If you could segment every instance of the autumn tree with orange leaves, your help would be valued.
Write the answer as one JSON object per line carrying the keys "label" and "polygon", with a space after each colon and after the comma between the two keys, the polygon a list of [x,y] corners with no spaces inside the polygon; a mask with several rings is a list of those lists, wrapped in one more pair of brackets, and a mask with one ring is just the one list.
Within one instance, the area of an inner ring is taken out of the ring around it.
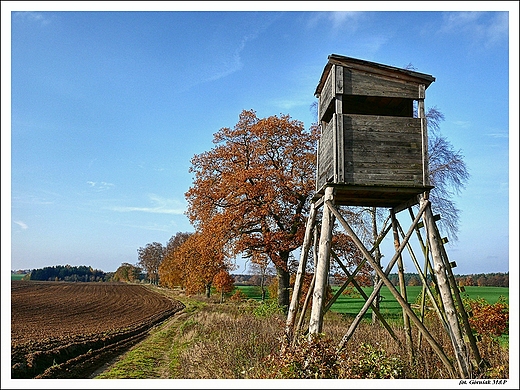
{"label": "autumn tree with orange leaves", "polygon": [[223,269],[228,269],[231,267],[226,262],[222,246],[217,237],[209,233],[202,234],[199,230],[189,236],[186,240],[175,252],[175,262],[180,268],[184,270],[181,281],[187,294],[192,294],[205,293],[206,297],[210,297],[213,280],[216,274]]}
{"label": "autumn tree with orange leaves", "polygon": [[227,270],[221,269],[215,276],[213,280],[213,284],[215,287],[216,291],[220,293],[220,302],[222,303],[224,300],[224,294],[231,292],[235,288],[234,284],[234,280]]}
{"label": "autumn tree with orange leaves", "polygon": [[182,245],[193,233],[187,232],[178,232],[177,234],[171,237],[166,246],[163,260],[159,267],[159,277],[161,285],[163,285],[171,288],[178,287],[185,288],[186,270],[185,266],[182,262],[182,258],[179,254],[179,249]]}
{"label": "autumn tree with orange leaves", "polygon": [[188,205],[187,215],[198,231],[211,231],[222,239],[223,244],[232,256],[243,255],[255,258],[254,253],[266,254],[276,267],[278,280],[278,304],[288,308],[290,274],[288,264],[291,252],[301,246],[309,207],[314,189],[317,131],[315,126],[306,132],[302,122],[292,119],[287,115],[273,116],[263,119],[257,118],[255,110],[244,110],[239,116],[239,122],[232,128],[221,128],[214,136],[214,146],[211,150],[192,157],[190,172],[195,174],[194,182],[186,194]]}

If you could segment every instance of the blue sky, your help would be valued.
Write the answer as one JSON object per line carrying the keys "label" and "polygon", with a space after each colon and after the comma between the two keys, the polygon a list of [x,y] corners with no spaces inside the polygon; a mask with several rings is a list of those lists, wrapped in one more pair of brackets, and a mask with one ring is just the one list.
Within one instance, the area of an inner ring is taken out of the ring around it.
{"label": "blue sky", "polygon": [[[458,263],[455,273],[507,272],[517,267],[518,191],[518,51],[518,22],[518,2],[485,2],[485,9],[476,9],[473,2],[449,3],[429,3],[429,9],[412,9],[408,3],[390,2],[357,5],[353,10],[346,9],[348,2],[301,2],[298,11],[291,2],[266,5],[230,6],[187,3],[167,13],[163,4],[135,2],[130,10],[119,2],[83,4],[83,8],[70,8],[70,2],[42,3],[2,2],[2,259],[10,257],[12,262],[2,261],[2,270],[36,268],[60,264],[85,265],[111,272],[124,262],[137,263],[137,249],[155,241],[165,244],[177,232],[194,231],[184,213],[187,205],[184,196],[191,184],[190,158],[211,148],[213,134],[223,127],[234,127],[243,108],[256,110],[258,117],[287,114],[309,126],[315,119],[309,106],[316,100],[313,94],[329,55],[333,53],[400,67],[412,64],[416,71],[433,75],[437,80],[426,90],[426,107],[437,107],[446,117],[440,128],[456,150],[461,150],[471,176],[466,187],[454,200],[461,211],[458,241],[449,240],[448,256]],[[329,9],[343,12],[317,12]],[[516,246],[509,257],[512,242]]]}

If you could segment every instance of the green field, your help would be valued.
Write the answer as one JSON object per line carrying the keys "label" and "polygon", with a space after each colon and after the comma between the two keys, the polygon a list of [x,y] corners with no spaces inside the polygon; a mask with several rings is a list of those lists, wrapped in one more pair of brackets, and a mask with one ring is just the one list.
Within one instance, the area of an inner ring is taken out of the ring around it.
{"label": "green field", "polygon": [[[491,304],[496,303],[500,296],[504,297],[506,302],[509,303],[509,288],[501,287],[489,287],[467,286],[461,296],[463,299],[467,296],[471,299],[483,298]],[[365,299],[358,294],[350,296],[341,295],[332,306],[330,310],[336,312],[353,316],[357,315],[365,303]],[[381,290],[382,300],[380,304],[380,310],[383,316],[387,316],[400,315],[402,308],[385,285]],[[260,292],[260,287],[256,286],[237,286],[248,298],[260,300]],[[422,286],[409,286],[406,288],[408,303],[414,303],[421,291]],[[362,289],[369,297],[373,289],[369,287]],[[370,308],[365,316],[371,316],[372,311]],[[339,288],[334,286],[333,290],[334,292]]]}
{"label": "green field", "polygon": [[[483,298],[488,302],[492,304],[496,302],[502,294],[508,303],[509,289],[501,287],[487,287],[467,286],[465,292],[460,294],[462,298],[469,297],[470,299]],[[364,298],[359,295],[355,297],[341,295],[331,307],[331,311],[353,315],[357,315],[365,302]],[[402,310],[398,302],[385,285],[381,290],[382,300],[380,304],[380,310],[383,315],[399,314]],[[422,286],[409,286],[406,288],[408,303],[420,303],[415,301],[420,294]],[[364,292],[369,296],[373,290],[372,288],[363,288]],[[367,315],[371,313],[372,309],[368,309]]]}
{"label": "green field", "polygon": [[[250,299],[261,300],[261,290],[260,286],[237,286],[238,289],[243,293]],[[266,296],[268,297],[268,292],[266,292]]]}
{"label": "green field", "polygon": [[22,278],[26,275],[24,274],[11,274],[11,280],[22,280]]}

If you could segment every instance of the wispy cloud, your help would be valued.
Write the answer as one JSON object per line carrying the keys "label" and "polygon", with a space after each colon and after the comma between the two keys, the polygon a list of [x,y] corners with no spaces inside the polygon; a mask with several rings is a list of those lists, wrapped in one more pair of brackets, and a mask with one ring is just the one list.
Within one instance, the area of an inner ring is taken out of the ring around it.
{"label": "wispy cloud", "polygon": [[251,19],[242,35],[236,34],[230,35],[231,28],[224,30],[230,30],[225,32],[221,31],[215,33],[213,37],[209,37],[205,45],[205,58],[211,58],[211,61],[206,61],[198,66],[203,66],[203,71],[199,72],[193,84],[189,84],[185,89],[186,90],[203,83],[215,81],[226,77],[241,70],[244,65],[242,58],[243,51],[278,19],[281,17],[282,13],[277,13],[273,14],[266,14],[265,17]]}
{"label": "wispy cloud", "polygon": [[20,226],[20,228],[24,230],[28,229],[28,225],[21,221],[12,221],[19,226]]}
{"label": "wispy cloud", "polygon": [[485,135],[492,138],[505,139],[509,138],[509,134],[506,132],[498,132],[494,133],[489,133]]}
{"label": "wispy cloud", "polygon": [[507,42],[509,27],[509,18],[507,12],[476,12],[448,12],[443,15],[443,22],[438,32],[449,34],[464,34],[473,40],[473,44],[488,49],[499,43]]}
{"label": "wispy cloud", "polygon": [[247,42],[256,38],[257,34],[251,34],[243,37],[234,51],[230,57],[228,58],[223,57],[216,63],[217,67],[204,81],[208,82],[217,80],[223,78],[240,70],[243,68],[243,63],[241,57],[242,52],[246,46]]}
{"label": "wispy cloud", "polygon": [[465,128],[465,129],[470,127],[471,126],[471,122],[469,121],[455,121],[452,123],[458,127]]}
{"label": "wispy cloud", "polygon": [[112,183],[104,182],[105,181],[99,182],[88,181],[86,182],[89,186],[89,187],[93,189],[98,192],[105,191],[115,187],[116,186]]}
{"label": "wispy cloud", "polygon": [[292,98],[280,99],[272,100],[271,103],[272,105],[277,107],[281,110],[283,111],[287,111],[292,109],[296,107],[309,106],[309,99],[306,98],[305,95],[299,95],[298,97]]}
{"label": "wispy cloud", "polygon": [[39,24],[43,26],[51,23],[51,19],[44,13],[40,12],[24,11],[13,12],[13,21],[17,21],[35,23]]}
{"label": "wispy cloud", "polygon": [[50,196],[57,199],[60,195],[47,191],[43,191],[44,195],[41,197],[31,194],[12,195],[11,201],[13,206],[18,205],[50,205],[56,202],[53,200],[49,200],[45,199],[45,196],[49,197]]}
{"label": "wispy cloud", "polygon": [[311,17],[308,21],[307,27],[311,29],[316,28],[322,28],[326,25],[331,28],[333,33],[343,32],[346,30],[352,32],[358,29],[360,21],[365,17],[364,12],[354,11],[337,11],[333,12],[316,12],[310,13]]}
{"label": "wispy cloud", "polygon": [[121,206],[111,207],[110,210],[118,212],[140,212],[160,214],[169,214],[180,215],[184,214],[186,208],[184,204],[175,199],[169,199],[158,196],[154,194],[149,194],[148,197],[151,205],[147,207],[131,206]]}

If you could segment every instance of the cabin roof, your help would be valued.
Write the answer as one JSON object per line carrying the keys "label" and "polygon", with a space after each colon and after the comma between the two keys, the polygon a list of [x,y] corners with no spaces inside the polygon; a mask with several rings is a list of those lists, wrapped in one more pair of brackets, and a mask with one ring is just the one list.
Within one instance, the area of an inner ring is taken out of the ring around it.
{"label": "cabin roof", "polygon": [[319,96],[326,81],[329,72],[333,65],[340,65],[344,67],[370,73],[381,76],[388,77],[419,84],[424,84],[426,89],[433,82],[435,81],[435,77],[426,74],[382,64],[335,54],[328,55],[328,61],[325,67],[315,92],[315,96]]}

